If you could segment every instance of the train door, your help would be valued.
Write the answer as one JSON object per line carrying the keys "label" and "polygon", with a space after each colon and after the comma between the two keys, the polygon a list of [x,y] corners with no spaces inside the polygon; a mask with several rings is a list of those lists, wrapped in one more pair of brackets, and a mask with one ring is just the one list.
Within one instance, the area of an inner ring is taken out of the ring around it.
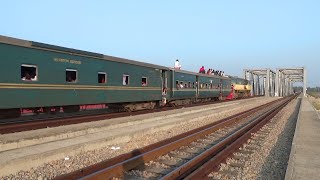
{"label": "train door", "polygon": [[199,95],[199,90],[200,92],[199,87],[199,76],[196,76],[196,86],[195,84],[196,92],[196,99],[198,99]]}
{"label": "train door", "polygon": [[165,105],[167,103],[168,89],[168,72],[164,70],[163,69],[161,74],[162,84],[162,105]]}
{"label": "train door", "polygon": [[219,99],[222,100],[223,98],[223,82],[221,78],[219,80]]}

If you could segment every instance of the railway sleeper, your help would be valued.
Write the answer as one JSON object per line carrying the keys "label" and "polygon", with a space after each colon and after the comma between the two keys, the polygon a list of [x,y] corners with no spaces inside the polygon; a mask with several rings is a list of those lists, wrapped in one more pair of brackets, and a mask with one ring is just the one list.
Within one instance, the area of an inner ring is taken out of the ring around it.
{"label": "railway sleeper", "polygon": [[172,170],[168,168],[166,169],[167,168],[152,167],[145,167],[144,170],[145,171],[152,173],[158,174],[161,175],[165,175],[167,174]]}
{"label": "railway sleeper", "polygon": [[172,166],[176,167],[180,166],[186,162],[187,161],[181,160],[183,159],[178,160],[174,160],[162,159],[163,160],[159,160],[159,162],[168,166]]}
{"label": "railway sleeper", "polygon": [[187,160],[188,160],[192,159],[194,155],[190,153],[186,154],[185,152],[185,154],[177,153],[169,153],[169,156],[176,158]]}

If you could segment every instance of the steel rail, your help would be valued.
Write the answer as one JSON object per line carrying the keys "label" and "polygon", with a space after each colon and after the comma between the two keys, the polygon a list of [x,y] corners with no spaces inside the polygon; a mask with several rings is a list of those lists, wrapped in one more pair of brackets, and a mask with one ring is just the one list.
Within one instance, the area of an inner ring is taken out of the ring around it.
{"label": "steel rail", "polygon": [[231,157],[233,153],[237,151],[243,144],[247,142],[247,140],[251,138],[253,133],[257,132],[260,129],[270,120],[284,107],[294,98],[297,96],[294,96],[286,101],[277,108],[276,108],[264,118],[261,118],[252,128],[247,131],[244,131],[243,135],[242,135],[237,139],[230,144],[224,149],[217,154],[212,158],[203,164],[197,169],[186,177],[183,179],[211,179],[207,176],[213,171],[219,170],[218,169],[220,164],[225,161],[228,157]]}
{"label": "steel rail", "polygon": [[[243,127],[225,139],[208,149],[191,160],[184,164],[165,176],[160,179],[166,180],[173,179],[181,179],[187,177],[186,179],[205,179],[210,172],[212,172],[212,168],[217,168],[220,164],[224,160],[231,154],[234,152],[244,143],[251,137],[251,134],[257,131],[278,113],[285,105],[291,101],[293,97],[287,98],[284,102],[276,106],[264,113],[260,116],[252,120],[252,122]],[[187,175],[191,173],[188,177]]]}
{"label": "steel rail", "polygon": [[171,151],[196,140],[197,139],[213,132],[221,128],[234,123],[241,119],[250,115],[259,110],[267,107],[274,103],[278,103],[284,99],[280,99],[246,111],[207,125],[182,134],[166,140],[150,145],[145,148],[140,149],[112,159],[78,171],[65,175],[59,177],[56,179],[75,179],[79,178],[84,177],[84,179],[108,179],[114,177],[121,177],[124,171],[127,171],[132,169],[140,164],[154,159]]}
{"label": "steel rail", "polygon": [[[77,124],[85,122],[90,122],[115,118],[130,116],[138,115],[156,112],[166,111],[176,109],[180,109],[184,107],[191,107],[211,104],[215,104],[224,102],[237,101],[237,99],[235,100],[221,101],[209,102],[194,104],[184,106],[170,107],[165,107],[151,110],[147,110],[131,112],[104,113],[104,114],[98,113],[100,114],[90,114],[71,116],[68,115],[67,117],[62,116],[56,117],[51,117],[47,119],[36,120],[32,121],[28,120],[27,122],[21,122],[21,120],[18,121],[20,122],[13,123],[15,122],[11,122],[8,124],[3,124],[3,122],[0,126],[0,134],[5,134],[24,131],[31,130],[40,129],[50,127],[55,127],[64,125]],[[247,98],[242,98],[245,99],[249,99],[253,97],[249,97]],[[5,120],[0,120],[0,121],[4,121]]]}

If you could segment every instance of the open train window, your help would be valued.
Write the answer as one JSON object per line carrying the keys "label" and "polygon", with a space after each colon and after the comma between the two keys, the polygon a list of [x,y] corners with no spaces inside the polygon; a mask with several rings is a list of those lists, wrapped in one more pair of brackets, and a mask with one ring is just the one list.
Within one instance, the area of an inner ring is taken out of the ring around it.
{"label": "open train window", "polygon": [[147,77],[142,77],[141,84],[142,82],[142,86],[147,86]]}
{"label": "open train window", "polygon": [[123,85],[129,85],[129,75],[124,74],[123,77]]}
{"label": "open train window", "polygon": [[188,84],[188,88],[192,88],[191,83],[189,80]]}
{"label": "open train window", "polygon": [[184,82],[182,80],[180,83],[180,88],[184,88]]}
{"label": "open train window", "polygon": [[98,72],[98,82],[99,84],[103,84],[107,83],[107,74],[104,72]]}
{"label": "open train window", "polygon": [[77,70],[73,69],[66,69],[66,82],[73,83],[77,82]]}
{"label": "open train window", "polygon": [[24,81],[35,81],[39,80],[37,78],[37,66],[33,65],[23,64],[21,66],[21,79]]}
{"label": "open train window", "polygon": [[195,82],[193,82],[192,85],[193,88],[197,88],[195,86]]}

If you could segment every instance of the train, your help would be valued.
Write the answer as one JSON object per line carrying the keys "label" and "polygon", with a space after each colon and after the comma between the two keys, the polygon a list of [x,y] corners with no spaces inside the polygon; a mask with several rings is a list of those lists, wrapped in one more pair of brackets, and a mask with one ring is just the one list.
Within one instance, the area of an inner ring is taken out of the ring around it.
{"label": "train", "polygon": [[4,36],[0,36],[0,96],[1,100],[0,107],[0,118],[8,118],[20,116],[23,110],[31,110],[35,112],[42,112],[51,114],[62,111],[67,113],[79,111],[82,105],[88,105],[105,104],[108,108],[126,111],[134,111],[146,109],[151,109],[161,106],[176,106],[200,102],[217,100],[238,98],[250,95],[251,86],[247,80],[236,77],[225,77],[213,75],[202,74],[194,72],[176,69],[168,67],[91,52],[20,39]]}

